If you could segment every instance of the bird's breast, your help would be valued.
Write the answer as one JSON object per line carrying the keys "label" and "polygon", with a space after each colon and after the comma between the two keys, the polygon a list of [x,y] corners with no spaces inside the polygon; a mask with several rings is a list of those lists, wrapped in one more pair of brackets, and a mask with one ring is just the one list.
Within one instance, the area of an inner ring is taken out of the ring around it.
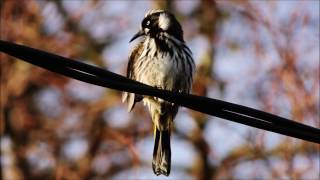
{"label": "bird's breast", "polygon": [[140,81],[146,84],[160,88],[170,90],[174,89],[176,80],[179,75],[179,72],[174,59],[167,53],[162,52],[158,52],[156,56],[150,56],[146,57],[143,64],[144,64],[144,69],[140,75],[140,77],[139,81]]}
{"label": "bird's breast", "polygon": [[187,77],[191,76],[187,73],[186,63],[184,60],[186,58],[186,54],[184,54],[184,51],[176,47],[171,47],[170,51],[164,51],[163,49],[159,48],[159,44],[156,44],[155,40],[151,38],[147,38],[143,44],[143,49],[139,57],[135,62],[134,69],[137,80],[145,84],[155,87],[168,90],[182,90],[184,91],[189,89],[189,85],[190,78]]}

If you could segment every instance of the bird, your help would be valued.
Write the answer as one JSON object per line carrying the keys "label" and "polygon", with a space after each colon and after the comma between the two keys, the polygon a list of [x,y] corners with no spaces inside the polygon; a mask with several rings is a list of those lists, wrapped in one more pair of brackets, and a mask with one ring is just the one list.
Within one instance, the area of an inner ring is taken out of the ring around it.
{"label": "bird", "polygon": [[[131,42],[137,39],[142,39],[134,47],[130,53],[127,68],[127,78],[129,78],[156,88],[181,93],[190,93],[195,69],[195,65],[191,51],[184,41],[182,27],[174,15],[170,12],[166,10],[150,10],[145,15],[141,23],[139,31],[135,34],[129,42]],[[152,166],[154,174],[169,176],[171,168],[171,151],[170,138],[173,125],[173,121],[178,111],[179,106],[175,104],[156,97],[145,96],[127,92],[123,92],[122,101],[127,103],[129,112],[133,109],[136,103],[142,101],[149,111],[154,125],[154,144]]]}

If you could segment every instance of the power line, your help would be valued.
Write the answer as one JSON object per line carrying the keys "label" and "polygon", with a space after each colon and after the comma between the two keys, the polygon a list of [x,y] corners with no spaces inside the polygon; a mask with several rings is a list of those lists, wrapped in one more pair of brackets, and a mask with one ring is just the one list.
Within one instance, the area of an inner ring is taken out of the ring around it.
{"label": "power line", "polygon": [[0,51],[20,59],[27,62],[54,72],[88,83],[113,89],[130,92],[143,95],[155,96],[191,109],[211,115],[250,126],[297,138],[317,143],[320,143],[320,129],[302,124],[301,123],[248,107],[210,98],[158,89],[124,77],[115,73],[71,59],[25,46],[19,45],[9,42],[0,40]]}

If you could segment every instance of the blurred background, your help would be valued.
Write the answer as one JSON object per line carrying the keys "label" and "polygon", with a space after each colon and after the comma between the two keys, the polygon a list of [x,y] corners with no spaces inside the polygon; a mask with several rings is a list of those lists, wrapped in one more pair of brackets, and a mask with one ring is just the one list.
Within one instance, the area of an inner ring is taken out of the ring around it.
{"label": "blurred background", "polygon": [[[153,147],[152,124],[147,110],[139,103],[131,113],[126,112],[126,105],[121,103],[121,92],[103,88],[73,80],[15,59],[1,53],[1,130],[1,175],[3,180],[26,179],[218,179],[318,179],[320,171],[319,158],[319,145],[246,126],[181,108],[175,121],[175,128],[172,140],[172,172],[168,178],[163,176],[158,177],[153,174],[151,164]],[[193,94],[215,98],[255,108],[298,121],[319,128],[319,1],[314,0],[298,1],[294,0],[280,1],[216,1],[202,0],[119,1],[41,0],[0,0],[1,15],[0,34],[1,39],[37,48],[101,67],[120,74],[125,75],[129,51],[135,43],[128,44],[129,40],[138,29],[145,13],[150,9],[159,8],[167,9],[174,13],[183,26],[185,40],[192,51],[197,67],[197,71],[193,87]]]}

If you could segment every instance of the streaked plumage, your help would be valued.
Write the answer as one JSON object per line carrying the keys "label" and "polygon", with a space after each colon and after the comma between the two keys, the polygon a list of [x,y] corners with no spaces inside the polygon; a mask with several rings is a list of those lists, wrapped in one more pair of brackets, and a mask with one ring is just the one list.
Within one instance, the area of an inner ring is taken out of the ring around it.
{"label": "streaked plumage", "polygon": [[[167,11],[159,10],[150,10],[145,16],[142,22],[140,30],[132,39],[130,42],[138,37],[143,36],[143,40],[137,44],[130,55],[127,70],[127,77],[157,88],[180,92],[189,93],[191,88],[192,80],[195,67],[191,51],[186,45],[183,39],[183,34],[181,26],[173,15]],[[168,176],[170,173],[171,161],[170,136],[173,120],[178,111],[178,106],[174,104],[155,97],[150,97],[129,93],[123,93],[123,101],[128,103],[128,111],[132,110],[136,102],[143,100],[144,104],[148,107],[150,113],[154,124],[155,132],[155,142],[152,166],[155,174],[158,175],[163,174]]]}

